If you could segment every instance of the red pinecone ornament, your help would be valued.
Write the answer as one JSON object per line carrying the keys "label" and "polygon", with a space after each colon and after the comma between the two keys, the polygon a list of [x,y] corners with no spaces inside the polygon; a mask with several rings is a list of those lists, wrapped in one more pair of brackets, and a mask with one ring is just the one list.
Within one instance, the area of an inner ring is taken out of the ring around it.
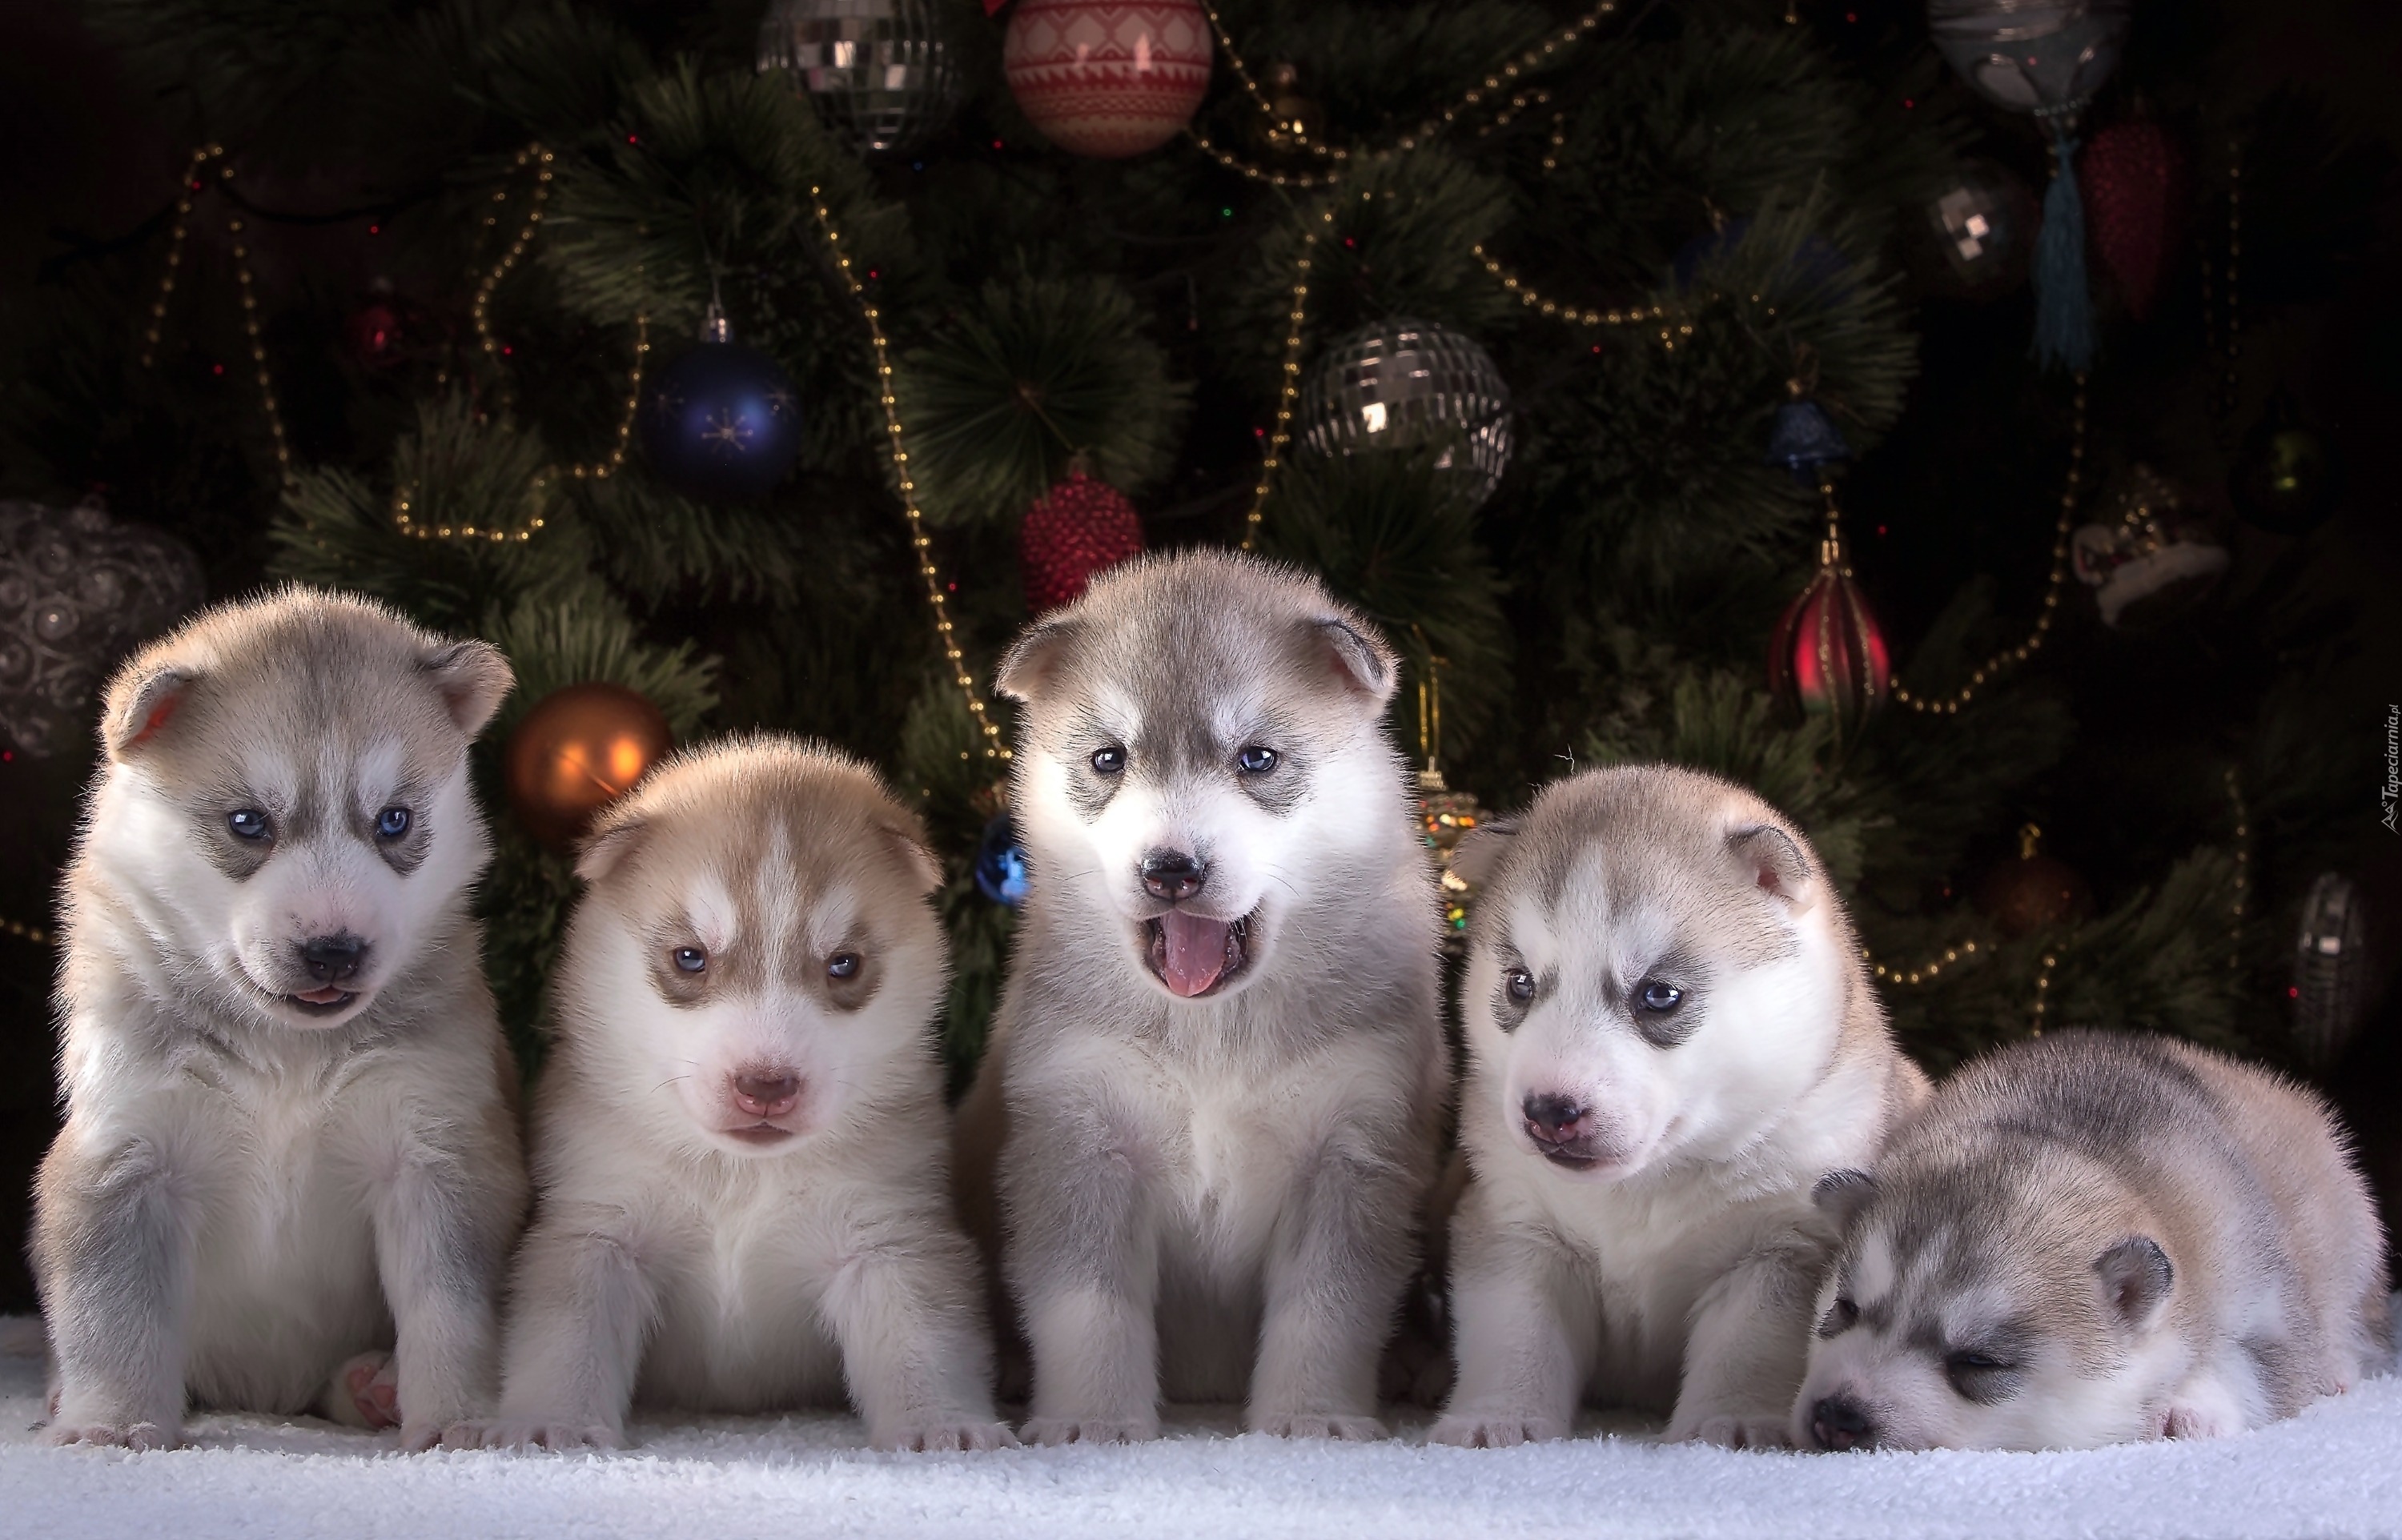
{"label": "red pinecone ornament", "polygon": [[1028,607],[1037,614],[1080,598],[1093,576],[1142,552],[1144,545],[1140,521],[1132,504],[1115,488],[1071,467],[1069,476],[1029,505],[1021,528],[1021,567]]}
{"label": "red pinecone ornament", "polygon": [[2133,319],[2147,320],[2176,242],[2184,202],[2187,159],[2184,150],[2167,130],[2154,121],[2137,120],[2115,124],[2093,134],[2083,149],[2078,171],[2089,226],[2100,262],[2112,276]]}
{"label": "red pinecone ornament", "polygon": [[1771,689],[1781,698],[1799,705],[1806,715],[1833,717],[1839,736],[1849,738],[1885,698],[1891,684],[1889,653],[1882,633],[1844,557],[1839,536],[1830,529],[1821,546],[1819,570],[1808,586],[1786,610],[1772,638],[1769,664]]}

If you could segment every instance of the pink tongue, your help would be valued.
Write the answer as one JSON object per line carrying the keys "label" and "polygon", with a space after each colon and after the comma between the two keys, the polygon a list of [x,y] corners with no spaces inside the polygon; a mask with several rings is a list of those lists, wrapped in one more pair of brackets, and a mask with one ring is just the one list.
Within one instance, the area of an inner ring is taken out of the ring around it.
{"label": "pink tongue", "polygon": [[1203,993],[1215,983],[1224,968],[1229,923],[1172,911],[1159,916],[1166,942],[1163,976],[1172,992],[1189,998]]}
{"label": "pink tongue", "polygon": [[296,997],[309,1003],[319,1004],[330,1004],[343,998],[345,992],[338,987],[328,986],[324,988],[298,994]]}

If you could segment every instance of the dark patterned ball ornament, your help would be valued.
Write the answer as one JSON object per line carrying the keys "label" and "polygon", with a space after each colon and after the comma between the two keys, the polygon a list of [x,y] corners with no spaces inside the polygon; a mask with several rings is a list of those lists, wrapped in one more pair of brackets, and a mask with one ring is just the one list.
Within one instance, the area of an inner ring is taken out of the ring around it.
{"label": "dark patterned ball ornament", "polygon": [[772,489],[792,466],[801,447],[801,423],[795,393],[786,373],[765,354],[730,341],[724,318],[712,312],[700,343],[644,380],[638,416],[641,440],[653,471],[675,491],[704,502],[757,501]]}
{"label": "dark patterned ball ornament", "polygon": [[2147,321],[2173,254],[2181,245],[2180,218],[2186,203],[2187,155],[2173,135],[2158,122],[2133,119],[2097,131],[2086,142],[2078,170],[2093,248],[2134,320]]}
{"label": "dark patterned ball ornament", "polygon": [[537,703],[510,734],[503,765],[508,802],[519,822],[538,842],[563,850],[581,836],[600,810],[627,791],[673,748],[672,734],[663,713],[641,693],[606,681],[585,681],[555,691]]}
{"label": "dark patterned ball ornament", "polygon": [[31,757],[44,756],[90,731],[94,694],[110,668],[137,645],[162,632],[203,599],[202,574],[197,558],[182,542],[159,529],[115,520],[94,501],[65,511],[22,502],[0,502],[0,739]]}
{"label": "dark patterned ball ornament", "polygon": [[2229,497],[2245,521],[2271,532],[2291,535],[2306,533],[2324,524],[2336,509],[2344,485],[2344,465],[2329,437],[2304,422],[2297,404],[2287,392],[2280,392],[2241,445],[2228,479]]}
{"label": "dark patterned ball ornament", "polygon": [[2338,873],[2325,873],[2315,879],[2304,901],[2298,937],[2291,995],[2296,1052],[2308,1067],[2321,1072],[2330,1067],[2351,1045],[2370,1005],[2366,918],[2356,884]]}
{"label": "dark patterned ball ornament", "polygon": [[2014,290],[2026,280],[2039,213],[2037,200],[2022,181],[2006,169],[1983,160],[1964,164],[1926,205],[1928,223],[1942,261],[1945,285],[1965,296],[1983,299]]}
{"label": "dark patterned ball ornament", "polygon": [[973,876],[978,888],[987,899],[1014,909],[1023,906],[1029,884],[1028,855],[1015,834],[1010,816],[1005,810],[992,818],[985,829],[973,866]]}
{"label": "dark patterned ball ornament", "polygon": [[1971,898],[1975,906],[1992,921],[2004,937],[2014,939],[2051,926],[2079,922],[2093,912],[2092,893],[2083,878],[2066,863],[2039,852],[2040,829],[2030,823],[2019,831],[2021,856],[1994,869],[1980,881]]}
{"label": "dark patterned ball ornament", "polygon": [[780,72],[795,89],[808,96],[828,127],[863,152],[903,149],[945,127],[955,110],[959,93],[959,73],[940,32],[933,0],[774,0],[761,24],[757,60],[758,73]]}
{"label": "dark patterned ball ornament", "polygon": [[1969,85],[1993,103],[2009,110],[2049,117],[2083,106],[2116,68],[2132,21],[2133,0],[1927,0],[1928,34],[1940,53]]}
{"label": "dark patterned ball ornament", "polygon": [[1028,507],[1020,529],[1021,570],[1029,611],[1039,613],[1071,602],[1082,596],[1093,576],[1143,552],[1143,531],[1136,510],[1121,492],[1072,464],[1069,475]]}
{"label": "dark patterned ball ornament", "polygon": [[1850,739],[1883,703],[1891,687],[1890,657],[1884,637],[1848,564],[1838,532],[1831,526],[1821,544],[1819,569],[1808,586],[1787,607],[1772,637],[1769,664],[1771,692],[1806,716],[1830,719],[1840,739]]}

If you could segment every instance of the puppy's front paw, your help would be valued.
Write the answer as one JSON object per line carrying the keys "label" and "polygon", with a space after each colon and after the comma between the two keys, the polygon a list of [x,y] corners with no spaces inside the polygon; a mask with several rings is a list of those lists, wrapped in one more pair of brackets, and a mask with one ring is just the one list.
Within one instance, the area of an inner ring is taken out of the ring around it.
{"label": "puppy's front paw", "polygon": [[2225,1437],[2243,1431],[2241,1417],[2219,1408],[2192,1405],[2173,1405],[2163,1413],[2160,1437],[2172,1439],[2197,1439]]}
{"label": "puppy's front paw", "polygon": [[921,1421],[906,1422],[871,1432],[871,1443],[879,1450],[926,1452],[992,1450],[1021,1447],[1017,1437],[1005,1423],[939,1417]]}
{"label": "puppy's front paw", "polygon": [[45,1431],[45,1441],[55,1446],[82,1445],[118,1448],[140,1451],[166,1449],[176,1443],[175,1430],[155,1422],[97,1423],[80,1421],[64,1424],[55,1423]]}
{"label": "puppy's front paw", "polygon": [[1113,1418],[1033,1417],[1021,1425],[1020,1436],[1025,1442],[1045,1447],[1056,1447],[1073,1443],[1091,1444],[1131,1444],[1157,1438],[1160,1425],[1155,1415],[1146,1418]]}
{"label": "puppy's front paw", "polygon": [[501,1417],[465,1424],[444,1435],[444,1442],[451,1447],[526,1451],[540,1449],[565,1451],[587,1449],[616,1450],[623,1446],[622,1430],[607,1424],[565,1418]]}
{"label": "puppy's front paw", "polygon": [[401,1425],[404,1420],[397,1403],[397,1370],[392,1352],[375,1349],[353,1356],[338,1368],[323,1400],[329,1420],[378,1432]]}
{"label": "puppy's front paw", "polygon": [[1793,1448],[1785,1412],[1758,1411],[1754,1412],[1719,1412],[1702,1415],[1688,1425],[1671,1427],[1668,1437],[1672,1441],[1699,1442],[1730,1449],[1769,1450]]}
{"label": "puppy's front paw", "polygon": [[1568,1431],[1567,1423],[1542,1417],[1461,1414],[1443,1416],[1427,1435],[1430,1442],[1464,1448],[1499,1449],[1565,1437]]}
{"label": "puppy's front paw", "polygon": [[1372,1441],[1388,1437],[1384,1424],[1374,1417],[1319,1412],[1254,1412],[1246,1417],[1249,1431],[1292,1438],[1327,1438],[1348,1441]]}

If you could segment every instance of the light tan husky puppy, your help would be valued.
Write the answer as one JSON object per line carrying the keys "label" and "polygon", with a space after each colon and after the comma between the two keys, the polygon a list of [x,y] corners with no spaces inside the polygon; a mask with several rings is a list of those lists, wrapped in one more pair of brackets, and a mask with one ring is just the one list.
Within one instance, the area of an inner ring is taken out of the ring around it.
{"label": "light tan husky puppy", "polygon": [[556,1044],[539,1079],[534,1159],[539,1209],[516,1269],[501,1415],[479,1434],[488,1445],[618,1445],[629,1404],[732,1413],[851,1403],[879,1448],[989,1448],[1014,1441],[990,1407],[991,1354],[973,1255],[948,1206],[949,1131],[932,1024],[946,984],[946,944],[926,896],[941,878],[917,823],[864,768],[833,752],[789,739],[759,736],[678,755],[602,816],[577,867],[587,883],[556,978]]}

